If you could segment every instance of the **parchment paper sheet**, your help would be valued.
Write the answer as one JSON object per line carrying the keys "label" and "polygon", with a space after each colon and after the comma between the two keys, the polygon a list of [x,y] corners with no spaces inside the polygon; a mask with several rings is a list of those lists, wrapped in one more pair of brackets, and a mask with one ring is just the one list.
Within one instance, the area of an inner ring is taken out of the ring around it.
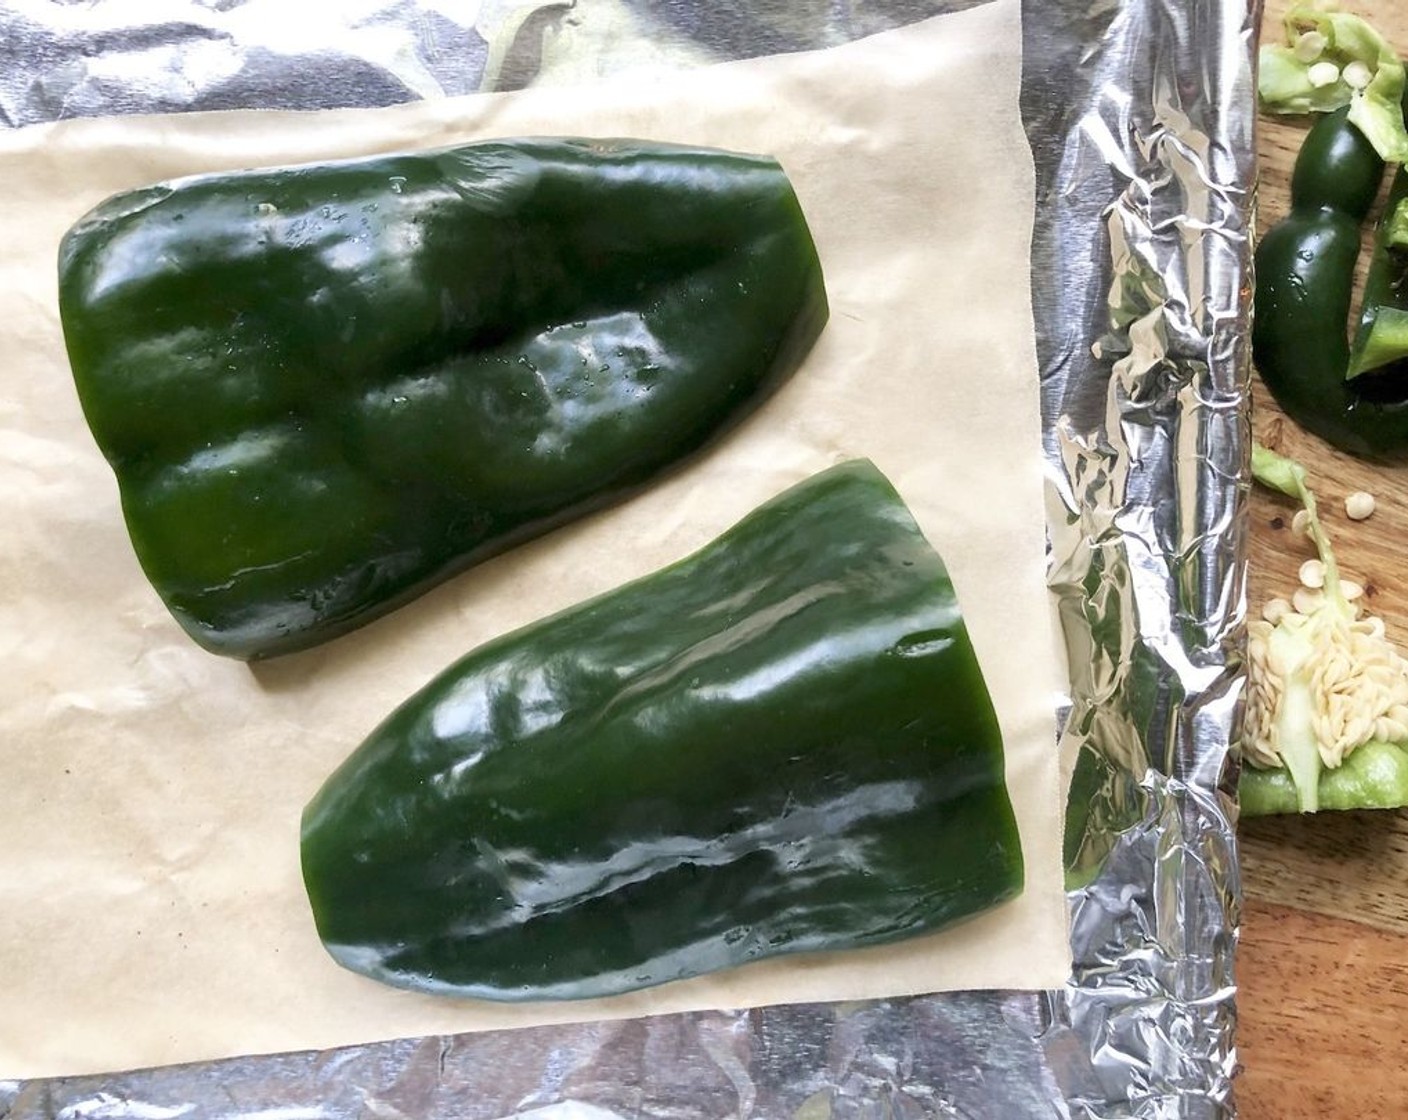
{"label": "parchment paper sheet", "polygon": [[[0,1078],[70,1074],[425,1034],[701,1008],[864,998],[960,988],[1059,987],[1069,974],[1053,710],[1061,679],[1046,590],[1037,376],[1027,279],[1033,195],[1030,155],[1018,116],[1019,2],[1002,0],[825,52],[720,66],[642,84],[547,90],[318,115],[240,113],[68,122],[0,135],[4,254],[0,266],[0,508]],[[386,619],[323,648],[252,668],[204,653],[182,635],[140,573],[123,528],[115,485],[81,418],[63,351],[56,308],[55,249],[66,226],[111,192],[183,174],[525,134],[632,136],[775,153],[791,175],[819,245],[832,304],[832,321],[806,365],[776,397],[721,444],[643,495],[473,570]],[[603,1002],[505,1007],[448,1001],[388,989],[337,968],[318,944],[298,874],[299,810],[329,772],[389,710],[455,657],[484,640],[659,567],[702,545],[774,493],[833,462],[863,454],[890,475],[951,568],[1005,731],[1009,780],[1024,839],[1029,884],[1020,900],[953,930],[880,950],[773,961]]]}

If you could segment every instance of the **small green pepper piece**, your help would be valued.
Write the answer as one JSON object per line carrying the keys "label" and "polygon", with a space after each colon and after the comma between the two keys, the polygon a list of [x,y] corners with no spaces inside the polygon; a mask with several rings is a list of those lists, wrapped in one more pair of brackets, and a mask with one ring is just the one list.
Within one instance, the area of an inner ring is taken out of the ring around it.
{"label": "small green pepper piece", "polygon": [[303,813],[303,873],[320,936],[339,963],[392,985],[495,1000],[562,999],[612,994],[783,953],[882,943],[932,930],[1010,899],[1021,890],[1023,867],[996,718],[945,567],[886,478],[860,460],[825,471],[775,498],[691,558],[476,649],[406,702],[330,777]]}
{"label": "small green pepper piece", "polygon": [[[1376,232],[1375,246],[1363,292],[1360,324],[1350,353],[1347,377],[1355,378],[1368,371],[1377,370],[1408,357],[1408,253],[1405,249],[1405,220],[1408,216],[1408,172],[1400,168],[1394,179],[1384,214]],[[1401,369],[1395,374],[1402,382],[1408,371]],[[1404,382],[1404,393],[1408,396],[1408,382]]]}
{"label": "small green pepper piece", "polygon": [[[1408,749],[1400,745],[1374,741],[1359,746],[1347,756],[1339,768],[1321,770],[1318,781],[1318,810],[1344,810],[1397,808],[1408,804]],[[1287,769],[1260,769],[1244,765],[1239,781],[1238,790],[1241,814],[1246,817],[1296,813],[1301,811],[1301,801],[1294,781]]]}
{"label": "small green pepper piece", "polygon": [[1346,379],[1351,364],[1347,330],[1361,227],[1373,203],[1383,175],[1384,163],[1342,108],[1321,118],[1308,134],[1293,169],[1291,213],[1266,233],[1255,254],[1256,283],[1252,339],[1254,363],[1273,397],[1293,420],[1346,452],[1363,456],[1382,456],[1408,449],[1408,382],[1396,379],[1394,370]]}
{"label": "small green pepper piece", "polygon": [[530,139],[313,166],[198,177],[116,196],[71,229],[60,250],[60,304],[69,354],[85,417],[116,474],[132,542],[149,579],[183,627],[208,650],[248,659],[303,649],[359,626],[481,559],[639,488],[752,409],[800,363],[828,316],[820,266],[800,205],[782,169],[770,158],[633,142]]}
{"label": "small green pepper piece", "polygon": [[1408,158],[1408,135],[1400,106],[1405,94],[1405,67],[1388,41],[1363,18],[1334,10],[1333,4],[1320,1],[1292,5],[1284,16],[1285,43],[1263,45],[1259,50],[1258,93],[1261,106],[1269,112],[1298,114],[1331,111],[1347,105],[1347,119],[1366,136],[1384,161],[1400,162]]}
{"label": "small green pepper piece", "polygon": [[1352,347],[1347,333],[1361,230],[1382,182],[1384,163],[1342,108],[1321,118],[1308,134],[1293,169],[1291,213],[1266,233],[1255,253],[1256,284],[1252,338],[1254,363],[1272,396],[1294,421],[1347,453],[1368,457],[1392,456],[1408,450],[1408,371],[1400,311],[1408,308],[1408,294],[1402,283],[1408,272],[1408,259],[1394,244],[1396,201],[1408,195],[1408,177],[1401,170],[1395,183],[1393,199],[1378,230],[1376,251],[1363,297],[1359,328]]}

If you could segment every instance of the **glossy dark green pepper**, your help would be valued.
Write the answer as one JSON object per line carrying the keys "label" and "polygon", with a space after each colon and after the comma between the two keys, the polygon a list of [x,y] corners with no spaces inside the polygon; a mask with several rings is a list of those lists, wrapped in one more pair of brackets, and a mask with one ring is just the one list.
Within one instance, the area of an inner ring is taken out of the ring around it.
{"label": "glossy dark green pepper", "polygon": [[[1389,245],[1388,223],[1381,229],[1353,348],[1347,334],[1362,227],[1379,191],[1385,165],[1368,141],[1347,118],[1347,110],[1339,110],[1320,119],[1309,132],[1293,168],[1291,213],[1268,231],[1255,252],[1256,282],[1253,328],[1253,357],[1259,374],[1276,401],[1294,421],[1344,451],[1361,456],[1389,456],[1408,451],[1408,364],[1395,354],[1388,328],[1395,308],[1408,308],[1408,291],[1402,290],[1405,268]],[[1408,181],[1400,174],[1396,197],[1408,192]],[[1374,328],[1383,308],[1390,310]]]}
{"label": "glossy dark green pepper", "polygon": [[1359,327],[1352,344],[1348,374],[1354,379],[1372,371],[1385,371],[1396,363],[1395,375],[1408,398],[1408,366],[1402,362],[1408,355],[1408,171],[1401,167],[1394,178],[1382,217],[1376,229],[1375,245],[1363,293]]}
{"label": "glossy dark green pepper", "polygon": [[114,197],[84,218],[66,235],[59,258],[62,321],[81,403],[96,440],[116,471],[131,539],[147,575],[183,627],[208,650],[249,659],[307,647],[356,627],[481,559],[640,487],[746,413],[798,365],[828,317],[820,265],[801,208],[781,167],[764,157],[627,142],[536,139],[304,167],[191,178]]}
{"label": "glossy dark green pepper", "polygon": [[319,933],[339,963],[392,985],[495,1000],[590,997],[616,993],[788,952],[843,948],[907,938],[990,908],[1020,892],[1023,868],[994,712],[946,570],[887,480],[862,460],[823,473],[774,498],[693,557],[477,649],[408,700],[331,776],[303,813],[303,874]]}

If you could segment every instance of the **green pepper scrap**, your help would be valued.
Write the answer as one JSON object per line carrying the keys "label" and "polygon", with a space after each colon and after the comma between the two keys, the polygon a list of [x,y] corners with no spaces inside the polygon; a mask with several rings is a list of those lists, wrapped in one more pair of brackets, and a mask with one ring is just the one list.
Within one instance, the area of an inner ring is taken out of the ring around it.
{"label": "green pepper scrap", "polygon": [[[1352,346],[1346,377],[1352,379],[1373,370],[1381,370],[1408,357],[1408,215],[1408,172],[1401,168],[1394,179],[1384,211],[1376,232],[1375,246],[1364,288],[1359,326]],[[1408,396],[1408,367],[1401,367],[1393,372],[1401,392]]]}
{"label": "green pepper scrap", "polygon": [[799,203],[782,169],[770,158],[633,142],[532,139],[313,166],[199,177],[117,195],[68,232],[59,256],[62,322],[80,401],[97,443],[114,468],[133,545],[147,576],[181,625],[207,650],[247,659],[285,653],[328,640],[385,613],[467,566],[637,489],[751,410],[800,363],[828,317],[820,264]]}
{"label": "green pepper scrap", "polygon": [[1294,421],[1347,453],[1369,457],[1394,455],[1408,450],[1408,285],[1408,249],[1403,238],[1404,200],[1408,198],[1408,172],[1398,171],[1377,237],[1353,345],[1347,335],[1362,226],[1378,193],[1385,164],[1342,108],[1320,119],[1308,134],[1293,168],[1291,213],[1266,233],[1255,254],[1256,282],[1252,339],[1254,364],[1272,396]]}
{"label": "green pepper scrap", "polygon": [[1336,559],[1301,464],[1256,445],[1251,459],[1254,479],[1303,503],[1305,528],[1318,553],[1317,589],[1303,588],[1294,603],[1272,600],[1263,618],[1248,624],[1249,695],[1243,740],[1239,798],[1243,816],[1353,808],[1391,808],[1408,804],[1408,664],[1385,636],[1382,620],[1363,614],[1358,604],[1358,589],[1341,578]]}
{"label": "green pepper scrap", "polygon": [[1345,106],[1349,121],[1368,139],[1383,160],[1401,163],[1408,159],[1408,133],[1399,107],[1405,92],[1405,67],[1385,38],[1361,17],[1338,11],[1334,5],[1322,2],[1294,4],[1284,18],[1285,43],[1263,45],[1259,51],[1258,94],[1263,110],[1284,114],[1328,112]]}
{"label": "green pepper scrap", "polygon": [[347,967],[393,985],[497,1001],[609,995],[779,954],[883,943],[933,930],[1001,903],[1021,891],[1023,867],[996,718],[945,567],[888,481],[869,462],[855,461],[825,471],[775,498],[690,558],[474,650],[407,701],[328,779],[303,813],[303,873],[319,933],[333,957]]}
{"label": "green pepper scrap", "polygon": [[1400,171],[1376,234],[1376,245],[1353,342],[1346,337],[1361,230],[1378,194],[1386,163],[1408,162],[1404,107],[1408,92],[1404,64],[1386,40],[1362,18],[1338,11],[1332,3],[1295,4],[1285,17],[1285,43],[1262,46],[1257,89],[1263,109],[1278,113],[1327,113],[1309,132],[1292,172],[1292,212],[1265,235],[1257,250],[1252,354],[1264,383],[1291,419],[1348,453],[1369,457],[1408,452],[1408,207],[1408,174]]}

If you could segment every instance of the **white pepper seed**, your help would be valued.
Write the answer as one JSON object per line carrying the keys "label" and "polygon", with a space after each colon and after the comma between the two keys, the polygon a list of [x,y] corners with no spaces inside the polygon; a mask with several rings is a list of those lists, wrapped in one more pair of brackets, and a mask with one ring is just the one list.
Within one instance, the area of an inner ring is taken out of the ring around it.
{"label": "white pepper seed", "polygon": [[1296,39],[1293,49],[1294,57],[1303,64],[1312,64],[1321,57],[1328,43],[1326,36],[1319,32],[1311,30],[1302,34]]}
{"label": "white pepper seed", "polygon": [[1356,60],[1346,65],[1343,70],[1341,76],[1347,85],[1356,90],[1363,90],[1373,81],[1373,75],[1368,66],[1363,62]]}
{"label": "white pepper seed", "polygon": [[1340,68],[1331,62],[1323,61],[1315,63],[1308,68],[1307,79],[1313,88],[1321,88],[1332,85],[1339,81],[1341,76]]}
{"label": "white pepper seed", "polygon": [[1373,514],[1376,504],[1374,496],[1366,491],[1357,491],[1347,496],[1344,503],[1346,515],[1351,519],[1356,521],[1365,520]]}

